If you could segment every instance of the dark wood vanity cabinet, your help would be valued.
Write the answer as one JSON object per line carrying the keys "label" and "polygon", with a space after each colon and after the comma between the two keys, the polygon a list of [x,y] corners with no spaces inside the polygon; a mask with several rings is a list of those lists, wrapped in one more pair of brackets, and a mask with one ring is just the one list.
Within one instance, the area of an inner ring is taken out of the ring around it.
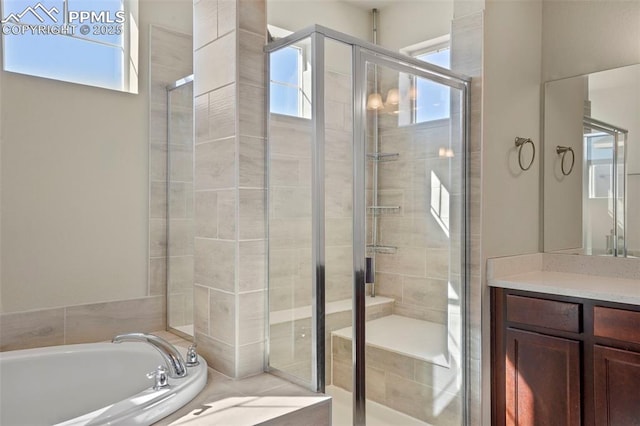
{"label": "dark wood vanity cabinet", "polygon": [[540,426],[583,425],[640,426],[640,307],[599,301],[498,288],[492,288],[492,424],[497,425]]}

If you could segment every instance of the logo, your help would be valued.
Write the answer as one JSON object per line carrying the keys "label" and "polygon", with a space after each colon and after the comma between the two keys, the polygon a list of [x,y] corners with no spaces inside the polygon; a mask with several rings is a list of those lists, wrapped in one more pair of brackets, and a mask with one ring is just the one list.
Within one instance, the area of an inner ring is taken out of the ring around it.
{"label": "logo", "polygon": [[62,12],[55,6],[48,8],[40,2],[34,5],[29,5],[20,12],[13,11],[0,21],[3,35],[78,35],[82,37],[95,39],[95,37],[121,35],[123,32],[123,25],[126,18],[125,10],[69,10],[66,1],[61,4]]}
{"label": "logo", "polygon": [[49,19],[55,23],[59,22],[58,21],[56,16],[60,11],[55,7],[50,8],[52,9],[47,9],[43,4],[39,2],[34,6],[28,6],[25,10],[20,13],[10,13],[6,18],[1,21],[2,24],[9,23],[20,24],[21,19],[26,15],[30,14],[34,16],[40,23],[45,23],[46,19],[42,17],[42,14],[49,18]]}

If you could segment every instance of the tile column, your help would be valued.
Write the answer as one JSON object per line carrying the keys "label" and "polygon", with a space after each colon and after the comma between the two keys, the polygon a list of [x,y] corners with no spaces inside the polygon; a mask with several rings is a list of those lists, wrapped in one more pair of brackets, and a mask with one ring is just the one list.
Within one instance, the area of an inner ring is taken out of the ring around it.
{"label": "tile column", "polygon": [[266,16],[264,0],[199,0],[194,2],[194,83],[196,139],[195,144],[195,278],[194,299],[195,333],[200,352],[207,360],[210,366],[228,376],[238,378],[262,372],[264,363],[265,325],[265,219],[264,215],[265,87],[263,46],[266,40]]}

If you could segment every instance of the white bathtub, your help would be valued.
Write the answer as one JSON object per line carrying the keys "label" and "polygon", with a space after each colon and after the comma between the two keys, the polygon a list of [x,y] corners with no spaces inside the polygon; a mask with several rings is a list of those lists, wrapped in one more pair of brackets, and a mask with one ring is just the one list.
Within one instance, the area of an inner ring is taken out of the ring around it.
{"label": "white bathtub", "polygon": [[122,344],[102,343],[73,345],[23,350],[0,353],[0,425],[97,425],[109,424],[134,425],[148,425],[174,412],[195,397],[206,384],[207,374],[206,362],[200,357],[200,365],[188,368],[188,375],[180,379],[169,379],[170,387],[156,391],[152,390],[153,380],[147,378],[146,374],[165,364],[159,353],[149,344],[137,342],[127,342]]}

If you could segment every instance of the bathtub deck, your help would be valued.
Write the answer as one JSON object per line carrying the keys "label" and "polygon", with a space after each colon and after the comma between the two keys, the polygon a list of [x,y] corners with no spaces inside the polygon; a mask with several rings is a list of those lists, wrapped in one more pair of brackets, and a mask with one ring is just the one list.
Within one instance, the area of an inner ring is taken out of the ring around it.
{"label": "bathtub deck", "polygon": [[[239,380],[231,379],[209,367],[207,385],[193,400],[177,411],[154,424],[154,426],[198,426],[221,425],[248,426],[260,423],[269,425],[330,424],[332,402],[330,397],[307,390],[278,377],[265,373]],[[153,333],[182,348],[186,348],[192,343],[165,330]]]}
{"label": "bathtub deck", "polygon": [[[448,366],[447,345],[447,329],[445,325],[420,320],[396,315],[391,315],[366,322],[366,345],[442,366]],[[351,340],[352,335],[352,326],[335,331],[331,334]]]}

